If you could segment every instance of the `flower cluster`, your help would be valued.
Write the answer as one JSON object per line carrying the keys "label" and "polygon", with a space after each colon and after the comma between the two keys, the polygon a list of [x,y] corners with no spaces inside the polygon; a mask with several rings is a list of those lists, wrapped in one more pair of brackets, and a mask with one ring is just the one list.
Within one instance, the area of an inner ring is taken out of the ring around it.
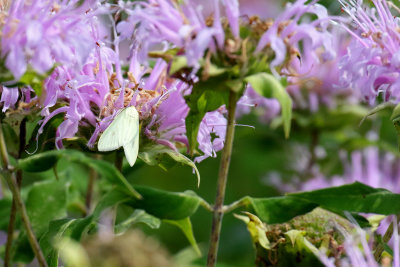
{"label": "flower cluster", "polygon": [[390,220],[397,226],[394,229],[393,237],[394,241],[393,256],[393,260],[389,257],[385,257],[382,260],[382,266],[375,260],[371,246],[371,240],[374,238],[368,238],[369,233],[362,229],[358,226],[356,226],[353,233],[348,233],[338,225],[337,227],[340,229],[345,238],[343,246],[345,257],[341,258],[342,259],[329,258],[321,252],[319,256],[320,260],[326,267],[343,266],[366,266],[370,267],[389,266],[398,267],[400,264],[399,236],[398,227],[398,222],[395,216],[391,216]]}
{"label": "flower cluster", "polygon": [[[139,43],[128,39],[131,50],[126,57],[123,50],[125,33],[118,34],[111,15],[115,7],[101,5],[94,1],[86,1],[82,4],[77,1],[62,2],[54,1],[36,1],[32,2],[14,1],[11,6],[3,25],[2,51],[6,66],[12,73],[16,82],[30,69],[41,75],[54,68],[50,76],[43,81],[43,94],[37,95],[30,87],[16,88],[2,87],[1,102],[3,106],[3,112],[10,108],[14,108],[18,100],[27,105],[40,107],[43,118],[38,134],[42,133],[45,126],[52,118],[59,114],[64,114],[64,120],[57,128],[56,143],[57,148],[63,148],[62,140],[78,136],[85,137],[81,129],[88,128],[92,134],[88,138],[88,146],[93,147],[98,137],[108,126],[121,109],[131,106],[135,107],[139,113],[142,129],[143,143],[154,142],[175,150],[187,145],[185,118],[189,111],[183,96],[191,91],[191,86],[181,81],[166,77],[167,65],[162,59],[156,61],[153,68],[139,62]],[[204,153],[195,160],[199,161],[210,156],[216,156],[215,152],[222,149],[225,132],[226,120],[221,109],[206,115],[201,125],[198,138],[200,145],[198,149]],[[130,67],[126,70],[122,65],[126,63]],[[24,92],[21,97],[19,91]]]}
{"label": "flower cluster", "polygon": [[[400,175],[399,160],[397,156],[389,152],[383,153],[376,147],[368,147],[368,148],[351,152],[341,151],[340,156],[344,171],[342,175],[335,175],[331,177],[326,177],[318,168],[315,163],[311,168],[309,179],[305,181],[297,177],[293,177],[290,184],[283,183],[282,180],[273,173],[268,174],[265,180],[267,183],[272,184],[282,191],[285,192],[306,191],[319,189],[358,182],[377,188],[385,188],[393,192],[400,193]],[[295,167],[299,173],[304,173],[310,168],[308,160],[310,156],[306,156],[298,161]],[[307,152],[301,149],[296,152],[307,155]],[[323,151],[316,153],[324,156]]]}
{"label": "flower cluster", "polygon": [[343,10],[348,13],[352,21],[352,29],[345,25],[342,26],[353,36],[353,40],[347,49],[347,54],[341,59],[340,66],[341,71],[340,80],[340,85],[350,87],[361,92],[367,102],[372,104],[380,94],[384,101],[392,100],[398,102],[400,99],[399,87],[400,81],[400,35],[398,31],[400,24],[399,18],[393,15],[389,8],[389,1],[373,0],[374,8],[368,8],[362,5],[362,1],[353,1],[347,2],[341,1],[343,5]]}

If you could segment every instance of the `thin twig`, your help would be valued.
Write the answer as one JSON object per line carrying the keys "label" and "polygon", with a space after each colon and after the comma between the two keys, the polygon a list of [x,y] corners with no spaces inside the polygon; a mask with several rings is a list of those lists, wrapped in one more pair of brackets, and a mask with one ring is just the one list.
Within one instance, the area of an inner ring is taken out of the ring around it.
{"label": "thin twig", "polygon": [[1,122],[0,125],[0,152],[2,163],[3,163],[4,177],[12,193],[15,200],[16,206],[21,215],[22,221],[26,231],[27,237],[40,266],[43,267],[47,267],[47,264],[45,260],[42,252],[38,242],[32,229],[30,221],[26,210],[25,205],[21,197],[16,179],[15,173],[13,172],[13,168],[10,164],[9,160],[5,141],[4,137]]}
{"label": "thin twig", "polygon": [[223,215],[223,205],[225,194],[227,180],[230,162],[232,151],[234,135],[235,121],[236,104],[237,100],[237,94],[231,91],[229,96],[228,113],[228,117],[225,141],[224,148],[222,154],[220,166],[217,186],[216,201],[214,207],[212,227],[211,234],[210,245],[208,254],[207,265],[209,267],[213,267],[216,263],[222,219]]}
{"label": "thin twig", "polygon": [[223,210],[222,208],[224,214],[228,213],[240,207],[247,205],[247,198],[243,198],[239,200],[234,202],[229,205],[227,205],[223,206]]}
{"label": "thin twig", "polygon": [[206,201],[202,198],[198,197],[200,198],[200,205],[208,211],[213,212],[213,207]]}

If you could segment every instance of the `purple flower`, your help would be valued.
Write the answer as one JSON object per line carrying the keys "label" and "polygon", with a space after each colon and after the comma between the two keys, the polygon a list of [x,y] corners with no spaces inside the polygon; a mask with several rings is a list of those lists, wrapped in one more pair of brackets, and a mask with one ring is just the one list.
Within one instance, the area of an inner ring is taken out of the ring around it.
{"label": "purple flower", "polygon": [[[358,93],[350,88],[338,86],[337,82],[340,78],[340,72],[338,62],[341,56],[345,54],[347,42],[342,31],[335,31],[331,39],[333,50],[331,51],[334,56],[328,60],[323,58],[325,54],[323,49],[316,52],[314,56],[318,57],[310,69],[304,69],[302,63],[301,59],[296,57],[292,59],[289,66],[282,70],[284,76],[286,76],[288,84],[286,88],[293,101],[293,110],[299,112],[304,111],[313,113],[319,111],[321,107],[330,109],[334,109],[341,105],[358,104],[360,97]],[[256,114],[260,115],[262,120],[267,122],[275,118],[279,115],[280,105],[276,100],[264,98],[250,88],[248,88],[239,102],[238,111],[238,115],[245,114],[250,112],[250,105],[255,107]]]}
{"label": "purple flower", "polygon": [[[189,146],[186,134],[185,119],[189,111],[189,108],[186,103],[183,96],[190,91],[190,86],[178,80],[174,86],[173,84],[166,98],[155,112],[151,123],[148,124],[144,133],[151,139],[176,151],[182,145]],[[195,158],[195,162],[199,162],[209,157],[216,157],[216,152],[220,151],[224,145],[226,126],[226,119],[223,115],[223,109],[207,113],[201,122],[197,140],[199,144],[199,150],[204,154]]]}
{"label": "purple flower", "polygon": [[[305,4],[306,0],[298,0],[292,4],[288,3],[284,11],[276,18],[268,29],[261,37],[257,45],[256,52],[261,53],[268,45],[274,51],[275,57],[270,64],[271,70],[275,75],[279,75],[275,68],[284,64],[288,55],[290,62],[300,56],[302,72],[306,73],[314,66],[323,62],[318,55],[319,51],[323,48],[323,60],[327,60],[332,59],[335,55],[332,45],[332,36],[328,29],[330,17],[329,17],[326,9],[321,5],[313,3],[309,4]],[[307,21],[307,14],[311,15],[315,15],[319,18],[314,21]]]}
{"label": "purple flower", "polygon": [[[92,42],[97,43],[96,47],[92,50],[82,68],[76,69],[66,66],[58,66],[45,83],[46,95],[43,101],[44,106],[42,113],[44,117],[39,134],[47,122],[57,114],[64,113],[66,118],[57,129],[56,144],[59,149],[63,147],[62,140],[79,135],[80,128],[84,127],[95,128],[88,143],[88,147],[93,147],[99,136],[108,126],[121,109],[134,105],[138,112],[142,127],[142,136],[146,138],[142,143],[151,142],[162,145],[174,150],[178,150],[187,144],[185,121],[189,109],[184,100],[183,95],[190,91],[190,87],[181,81],[166,78],[167,63],[159,59],[151,69],[139,63],[137,50],[133,49],[128,59],[129,68],[128,72],[124,72],[121,67],[121,57],[119,53],[119,36],[114,40],[115,50],[111,49],[100,40],[102,25],[95,21],[92,25]],[[225,128],[226,120],[221,114],[207,114],[200,127],[203,135],[199,135],[200,149],[203,153],[201,159],[211,156],[215,156],[215,151],[222,149],[224,135],[218,131]],[[56,103],[66,103],[57,109],[53,109]],[[216,138],[206,137],[212,133],[216,133]]]}
{"label": "purple flower", "polygon": [[[156,46],[165,45],[164,41],[168,42],[168,48],[176,47],[184,49],[188,62],[188,65],[197,67],[199,59],[201,59],[208,48],[214,51],[218,48],[222,50],[225,42],[225,33],[221,23],[221,18],[220,1],[210,1],[208,4],[203,1],[185,1],[178,6],[175,2],[167,0],[150,0],[147,2],[135,2],[133,10],[126,5],[124,10],[130,15],[127,21],[122,21],[117,25],[117,29],[121,34],[122,38],[129,38],[133,35],[136,40],[147,40],[141,44],[141,54],[146,56],[148,51]],[[234,36],[238,37],[239,33],[239,12],[237,0],[225,0],[222,3]],[[135,30],[137,24],[141,25]]]}
{"label": "purple flower", "polygon": [[276,17],[282,10],[280,1],[270,0],[239,0],[240,12],[241,16],[257,16],[261,19],[265,19],[272,18]]}
{"label": "purple flower", "polygon": [[243,115],[251,112],[253,107],[259,115],[262,122],[268,122],[275,118],[279,115],[280,111],[280,106],[279,102],[275,99],[271,99],[262,97],[256,92],[254,90],[251,86],[248,86],[243,95],[240,99],[237,104],[237,111],[236,116],[239,117]]}
{"label": "purple flower", "polygon": [[[385,188],[396,193],[400,193],[400,160],[394,155],[388,152],[384,153],[380,152],[378,147],[369,147],[360,151],[354,151],[349,155],[345,151],[341,151],[340,156],[341,156],[344,172],[342,175],[335,175],[331,177],[327,177],[321,173],[316,165],[313,166],[311,172],[312,177],[306,181],[302,181],[298,178],[294,177],[290,185],[282,183],[280,177],[270,179],[270,175],[266,177],[265,182],[274,184],[284,191],[306,191],[319,189],[334,186],[338,186],[355,182],[357,181],[375,188]],[[304,156],[301,162],[297,162],[296,169],[300,173],[304,173],[309,169],[307,156]],[[297,153],[307,154],[304,150],[300,149]]]}
{"label": "purple flower", "polygon": [[8,109],[14,107],[15,103],[16,104],[19,97],[19,92],[18,88],[8,88],[4,86],[2,86],[2,89],[0,103],[4,104],[3,105],[2,112],[4,112]]}
{"label": "purple flower", "polygon": [[399,103],[400,97],[400,91],[398,90],[400,82],[400,69],[399,60],[400,36],[398,29],[400,23],[399,19],[391,14],[387,1],[372,0],[375,7],[371,9],[363,6],[361,1],[342,2],[343,8],[348,14],[352,20],[352,29],[343,25],[353,37],[353,41],[348,48],[347,53],[341,60],[341,84],[359,90],[367,101],[372,105],[375,101],[376,97],[381,93],[385,101],[392,100]]}
{"label": "purple flower", "polygon": [[[330,267],[341,266],[348,267],[346,266],[369,267],[390,266],[390,262],[386,266],[383,262],[382,265],[375,261],[373,252],[371,244],[373,244],[373,237],[367,238],[372,233],[369,233],[357,226],[356,225],[354,233],[349,233],[345,230],[338,224],[336,228],[341,229],[341,232],[344,236],[344,241],[343,245],[344,251],[344,256],[338,260],[334,258],[328,258],[322,250],[319,255],[318,255],[321,261],[325,266]],[[391,266],[396,267],[400,267],[399,254],[400,256],[399,243],[398,223],[396,217],[397,216],[391,216],[390,220],[396,225],[394,228],[393,239],[395,240],[395,244],[393,250],[393,261]]]}
{"label": "purple flower", "polygon": [[44,73],[51,69],[55,63],[60,63],[72,66],[80,66],[84,63],[89,52],[94,47],[95,43],[91,42],[89,21],[93,18],[90,9],[96,1],[86,1],[77,8],[78,1],[28,1],[16,0],[12,2],[2,29],[2,38],[1,42],[2,56],[6,58],[5,65],[13,74],[16,81],[25,73],[29,66],[39,73]]}

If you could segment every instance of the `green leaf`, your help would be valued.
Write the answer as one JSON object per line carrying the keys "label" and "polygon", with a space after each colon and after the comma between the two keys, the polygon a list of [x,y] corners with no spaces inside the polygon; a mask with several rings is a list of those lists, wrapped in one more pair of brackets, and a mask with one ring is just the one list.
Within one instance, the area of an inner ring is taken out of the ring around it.
{"label": "green leaf", "polygon": [[191,94],[185,97],[185,98],[190,110],[186,118],[186,130],[191,153],[193,153],[197,145],[197,137],[201,121],[207,112],[210,112],[216,110],[220,107],[228,104],[230,88],[226,83],[229,78],[225,75],[221,75],[219,76],[212,77],[205,81],[200,81],[194,85]]}
{"label": "green leaf", "polygon": [[253,243],[258,243],[262,247],[266,249],[270,249],[271,248],[270,243],[266,235],[267,230],[265,226],[259,218],[251,213],[245,212],[246,216],[234,214],[235,217],[241,220],[246,223],[248,230],[250,233]]}
{"label": "green leaf", "polygon": [[152,229],[157,229],[159,228],[161,224],[161,220],[153,216],[146,213],[145,211],[141,210],[135,210],[133,214],[127,219],[119,224],[115,226],[115,233],[119,234],[124,232],[128,230],[133,225],[139,223],[143,223],[150,227]]}
{"label": "green leaf", "polygon": [[49,266],[52,267],[58,267],[58,251],[53,248],[53,244],[54,240],[61,238],[70,226],[76,219],[62,219],[60,220],[50,221],[49,227],[46,233],[41,237],[40,242],[40,246],[46,259]]}
{"label": "green leaf", "polygon": [[390,102],[385,102],[375,107],[367,113],[368,114],[364,116],[360,122],[359,126],[360,125],[362,125],[365,120],[369,117],[375,114],[380,112],[380,111],[388,109],[392,109],[394,108],[394,104]]}
{"label": "green leaf", "polygon": [[285,196],[283,197],[261,198],[257,198],[245,197],[245,202],[249,204],[261,220],[269,224],[272,224],[285,222],[299,215],[307,213],[311,211],[319,205],[310,202],[306,200],[301,200]]}
{"label": "green leaf", "polygon": [[108,162],[101,160],[91,158],[87,157],[82,155],[82,156],[71,160],[76,162],[85,164],[90,167],[94,169],[98,173],[105,178],[111,183],[117,186],[119,189],[124,191],[130,195],[136,198],[141,198],[140,194],[132,187],[121,173],[115,166]]}
{"label": "green leaf", "polygon": [[200,203],[200,199],[196,196],[194,192],[189,191],[182,193],[172,193],[145,187],[138,187],[137,190],[144,197],[141,199],[136,199],[126,192],[117,190],[110,191],[105,194],[96,206],[91,216],[80,219],[65,219],[51,222],[47,231],[41,239],[40,243],[43,248],[44,252],[49,264],[57,262],[58,252],[53,248],[54,243],[66,237],[79,241],[85,231],[99,219],[102,212],[106,209],[119,204],[126,204],[137,209],[129,219],[115,227],[117,232],[123,231],[133,223],[143,222],[147,224],[151,227],[158,228],[161,219],[165,220],[180,227],[187,237],[193,246],[194,238],[192,233],[190,236],[191,226],[190,221],[185,222],[197,209]]}
{"label": "green leaf", "polygon": [[[31,152],[35,151],[40,152],[54,150],[56,150],[55,145],[54,139],[56,136],[56,131],[59,126],[64,120],[65,115],[64,113],[60,113],[51,118],[45,125],[43,129],[41,134],[39,134],[39,129],[40,131],[41,125],[36,120],[28,122],[27,125],[27,136],[26,140],[29,140],[27,146],[26,150]],[[29,155],[28,153],[24,157]]]}
{"label": "green leaf", "polygon": [[5,231],[6,233],[8,226],[9,220],[12,202],[13,201],[9,198],[2,198],[4,199],[0,199],[0,230]]}
{"label": "green leaf", "polygon": [[85,218],[75,219],[64,219],[51,221],[47,230],[41,238],[40,241],[40,245],[47,260],[49,266],[58,266],[58,251],[53,245],[66,237],[79,241],[83,235],[92,224],[99,219],[102,211],[108,208],[128,200],[133,197],[120,191],[114,190],[105,194],[98,203],[92,215]]}
{"label": "green leaf", "polygon": [[132,197],[124,192],[115,190],[112,190],[103,195],[103,196],[99,202],[96,206],[95,210],[94,210],[92,216],[93,214],[94,219],[96,219],[100,217],[102,211],[110,207],[129,201]]}
{"label": "green leaf", "polygon": [[62,155],[63,154],[56,150],[57,151],[50,151],[33,155],[29,157],[22,159],[18,160],[18,163],[17,168],[27,172],[41,172],[46,171],[54,167],[55,166]]}
{"label": "green leaf", "polygon": [[[66,216],[67,212],[66,210],[67,196],[67,186],[63,183],[59,181],[44,181],[46,182],[35,183],[29,192],[26,203],[26,209],[34,232],[37,237],[39,237],[47,231],[50,221],[61,218]],[[14,260],[18,260],[24,262],[28,262],[33,259],[33,254],[26,236],[25,233],[19,236],[16,242]]]}
{"label": "green leaf", "polygon": [[286,90],[282,85],[273,75],[266,73],[258,73],[252,75],[245,78],[245,81],[249,83],[256,92],[261,95],[268,98],[276,98],[279,102],[281,106],[281,111],[285,134],[286,138],[289,136],[292,116],[292,101],[289,95]]}
{"label": "green leaf", "polygon": [[56,219],[66,216],[67,187],[66,184],[59,181],[44,181],[46,182],[35,183],[32,187],[28,194],[26,205],[26,209],[32,225],[32,227],[36,234],[40,236],[47,228],[50,221]]}
{"label": "green leaf", "polygon": [[188,191],[181,193],[175,193],[154,189],[149,187],[137,186],[136,188],[142,197],[142,199],[130,199],[126,204],[136,209],[141,209],[154,216],[161,219],[174,220],[180,220],[189,217],[196,212],[201,200],[196,196],[194,192]]}
{"label": "green leaf", "polygon": [[168,169],[168,163],[171,158],[175,164],[177,162],[192,167],[195,171],[197,176],[198,182],[198,187],[200,184],[200,174],[194,162],[182,154],[178,152],[171,149],[166,148],[163,146],[157,145],[155,146],[145,147],[142,152],[139,153],[139,158],[143,160],[146,163],[150,165],[158,165],[162,168],[166,170]]}
{"label": "green leaf", "polygon": [[[376,109],[383,106],[383,107],[392,108],[394,108],[393,109],[391,117],[389,118],[393,121],[397,121],[400,120],[400,104],[397,105],[393,107],[393,104],[391,103],[386,103],[379,105]],[[379,109],[381,110],[384,108]]]}
{"label": "green leaf", "polygon": [[163,221],[176,226],[181,229],[184,234],[195,251],[198,255],[199,256],[201,256],[201,252],[198,246],[194,236],[191,222],[189,217],[187,217],[187,218],[179,220],[163,220]]}
{"label": "green leaf", "polygon": [[355,183],[336,187],[332,187],[313,191],[295,193],[291,193],[281,197],[261,198],[244,197],[241,202],[250,207],[257,215],[263,221],[269,224],[282,223],[287,221],[295,217],[309,212],[318,207],[334,212],[341,216],[345,216],[344,211],[351,213],[360,224],[365,225],[369,222],[360,218],[356,213],[372,213],[384,215],[400,214],[400,194],[395,194],[385,189],[373,188],[357,182]]}
{"label": "green leaf", "polygon": [[88,157],[84,154],[80,152],[72,150],[57,150],[53,151],[49,151],[41,153],[22,159],[18,161],[17,168],[21,169],[28,172],[40,172],[48,170],[52,168],[57,164],[58,160],[62,158],[69,161],[74,162],[80,163],[90,167],[94,169],[101,175],[106,179],[113,185],[114,185],[119,189],[126,192],[134,197],[140,198],[140,196],[127,181],[123,175],[110,163],[105,161]]}
{"label": "green leaf", "polygon": [[398,141],[399,149],[400,151],[400,104],[396,105],[391,116],[391,119],[394,125],[398,136]]}
{"label": "green leaf", "polygon": [[374,188],[365,185],[358,182],[352,184],[329,188],[313,191],[288,194],[289,197],[293,197],[300,200],[312,202],[317,204],[323,208],[334,210],[354,212],[373,213],[385,215],[396,214],[400,213],[400,194],[394,194],[389,191],[384,189]]}

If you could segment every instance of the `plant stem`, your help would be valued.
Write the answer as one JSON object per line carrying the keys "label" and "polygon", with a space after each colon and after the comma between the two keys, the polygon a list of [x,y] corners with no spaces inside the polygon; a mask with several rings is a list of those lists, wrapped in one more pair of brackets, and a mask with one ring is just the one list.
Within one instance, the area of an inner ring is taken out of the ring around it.
{"label": "plant stem", "polygon": [[[390,240],[393,234],[394,226],[393,222],[391,222],[382,239],[382,241],[383,242],[378,244],[378,245],[375,250],[374,255],[375,260],[378,262],[380,261],[382,254],[383,250],[384,252],[384,247],[382,243],[389,243]],[[396,218],[397,223],[399,223],[400,217],[400,215],[397,215],[397,220]]]}
{"label": "plant stem", "polygon": [[2,163],[3,163],[4,177],[12,193],[18,211],[20,212],[23,224],[25,228],[27,236],[33,251],[38,261],[40,266],[47,267],[47,264],[44,257],[37,240],[32,229],[27,212],[19,191],[18,186],[15,175],[12,171],[9,160],[6,146],[4,137],[1,122],[0,124],[0,152]]}
{"label": "plant stem", "polygon": [[[14,234],[15,223],[16,219],[17,208],[16,204],[15,197],[13,197],[12,205],[10,215],[7,233],[7,241],[6,245],[4,263],[5,267],[9,267],[10,266],[11,258],[11,251]],[[26,118],[25,118],[21,121],[20,128],[19,141],[19,145],[18,158],[21,158],[25,148],[26,140]],[[16,176],[16,177],[18,188],[20,188],[22,183],[22,171],[18,169]]]}
{"label": "plant stem", "polygon": [[240,207],[244,206],[248,204],[248,200],[247,198],[243,198],[239,200],[234,202],[229,205],[223,206],[223,214],[228,213]]}
{"label": "plant stem", "polygon": [[207,211],[212,212],[213,212],[213,207],[206,201],[200,197],[199,196],[200,202],[200,206],[201,206],[207,210]]}
{"label": "plant stem", "polygon": [[225,194],[227,180],[233,145],[235,122],[235,114],[236,110],[237,94],[231,91],[229,96],[228,113],[228,117],[224,147],[222,153],[218,178],[217,187],[216,199],[215,204],[213,210],[213,218],[209,251],[208,253],[207,266],[210,267],[215,266],[217,256],[221,226],[223,214],[223,205]]}

